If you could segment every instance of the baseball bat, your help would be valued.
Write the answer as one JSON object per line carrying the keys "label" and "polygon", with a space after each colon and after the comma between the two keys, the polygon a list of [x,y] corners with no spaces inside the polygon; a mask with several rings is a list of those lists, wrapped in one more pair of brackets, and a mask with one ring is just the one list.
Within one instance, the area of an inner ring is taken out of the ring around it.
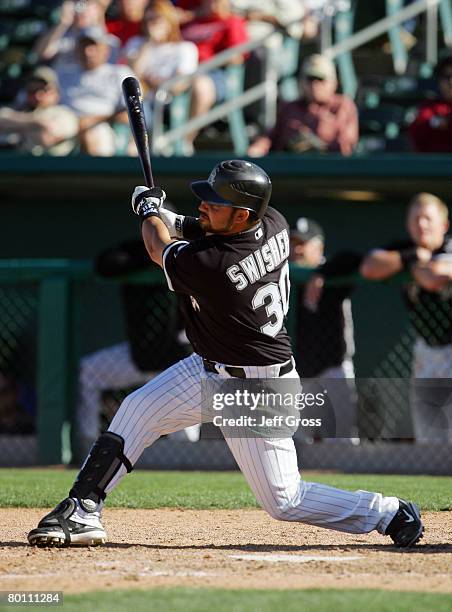
{"label": "baseball bat", "polygon": [[133,77],[126,77],[122,83],[122,89],[128,114],[129,122],[137,150],[146,184],[149,188],[154,187],[154,183],[150,158],[149,147],[149,138],[144,115],[142,94],[139,81]]}

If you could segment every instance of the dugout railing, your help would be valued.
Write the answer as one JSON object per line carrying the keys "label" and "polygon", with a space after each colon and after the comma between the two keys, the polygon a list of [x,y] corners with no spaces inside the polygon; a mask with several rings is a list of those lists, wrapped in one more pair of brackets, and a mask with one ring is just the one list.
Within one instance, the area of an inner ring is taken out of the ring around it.
{"label": "dugout railing", "polygon": [[[117,306],[119,284],[127,279],[105,280],[94,277],[91,261],[63,260],[0,260],[0,415],[3,425],[0,429],[1,465],[39,465],[79,463],[86,451],[75,433],[74,423],[78,388],[79,358],[100,341],[96,335],[104,327],[113,327],[121,340],[120,310]],[[296,442],[302,454],[304,467],[352,471],[448,474],[452,472],[452,453],[448,444],[433,442],[427,445],[414,443],[407,394],[411,365],[411,351],[414,335],[398,298],[402,275],[384,283],[372,283],[355,276],[335,280],[335,285],[355,282],[356,288],[352,297],[356,348],[355,359],[360,445],[344,440],[317,439],[296,436]],[[140,463],[143,467],[190,469],[232,469],[235,465],[222,437],[207,426],[199,442],[177,439],[162,439],[145,452]],[[311,271],[291,268],[292,294],[287,326],[294,338],[297,333],[297,287],[306,281]],[[128,389],[103,396],[105,427]],[[14,401],[32,418],[22,419],[17,428],[4,426],[6,413],[14,409]],[[162,272],[155,270],[128,277],[127,283],[164,283]],[[319,341],[322,349],[328,349],[328,337]]]}

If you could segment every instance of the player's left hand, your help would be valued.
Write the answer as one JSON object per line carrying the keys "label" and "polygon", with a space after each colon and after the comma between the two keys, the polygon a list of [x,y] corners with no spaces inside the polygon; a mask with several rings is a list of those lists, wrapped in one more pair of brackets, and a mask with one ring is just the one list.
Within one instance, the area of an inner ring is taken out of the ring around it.
{"label": "player's left hand", "polygon": [[132,195],[132,208],[134,213],[138,215],[143,219],[145,219],[150,216],[160,216],[159,210],[166,198],[166,193],[159,187],[149,188],[145,186],[136,186]]}

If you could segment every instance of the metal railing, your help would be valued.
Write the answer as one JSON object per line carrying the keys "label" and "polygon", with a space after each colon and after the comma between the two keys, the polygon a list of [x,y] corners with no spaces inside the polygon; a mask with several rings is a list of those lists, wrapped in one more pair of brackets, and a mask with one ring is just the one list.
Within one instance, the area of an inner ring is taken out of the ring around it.
{"label": "metal railing", "polygon": [[[153,125],[152,150],[153,154],[164,154],[170,145],[191,132],[198,130],[231,113],[261,99],[264,99],[264,108],[265,126],[269,127],[273,124],[276,114],[277,86],[277,71],[273,55],[267,45],[271,37],[278,35],[276,28],[272,33],[260,39],[239,45],[233,47],[216,55],[213,59],[200,65],[196,71],[189,75],[177,76],[161,84],[156,91],[153,114]],[[248,89],[238,96],[228,100],[216,106],[205,115],[191,119],[183,125],[165,133],[164,122],[164,110],[165,106],[171,98],[171,91],[178,86],[189,86],[198,76],[207,74],[211,71],[229,64],[231,60],[239,55],[243,55],[260,48],[264,49],[265,54],[264,67],[264,78],[262,82]]]}
{"label": "metal railing", "polygon": [[[234,47],[219,54],[208,62],[204,63],[192,74],[175,77],[161,84],[156,93],[154,107],[152,151],[155,155],[172,153],[172,146],[191,132],[204,128],[219,119],[238,111],[260,99],[264,99],[264,127],[269,128],[275,121],[278,90],[278,78],[277,61],[268,44],[270,38],[281,34],[275,29],[271,33],[257,40]],[[394,70],[398,75],[407,72],[408,54],[400,38],[401,24],[426,12],[426,39],[425,56],[427,64],[434,66],[437,61],[438,35],[438,19],[440,13],[443,24],[444,39],[447,46],[452,46],[452,11],[451,0],[417,0],[408,6],[400,9],[402,0],[387,0],[386,5],[388,16],[353,34],[353,9],[336,11],[334,15],[326,13],[321,21],[320,40],[320,49],[323,54],[338,61],[343,91],[353,97],[356,93],[358,83],[352,61],[351,52],[381,35],[389,32],[393,53]],[[264,76],[262,82],[238,94],[231,96],[224,102],[214,107],[206,114],[190,119],[183,124],[165,131],[164,120],[164,108],[171,98],[171,91],[178,86],[189,87],[195,78],[218,68],[225,66],[235,57],[261,48],[265,49]],[[243,143],[246,136],[242,135],[239,146],[235,146],[235,153],[244,153],[246,149]],[[333,37],[338,41],[333,45]]]}
{"label": "metal railing", "polygon": [[[365,44],[405,22],[425,12],[427,17],[426,32],[426,60],[428,63],[435,64],[437,60],[438,16],[438,7],[443,4],[445,14],[448,10],[447,2],[450,10],[450,0],[417,0],[411,4],[357,32],[349,37],[345,40],[331,46],[322,46],[322,53],[333,59],[345,53],[350,52]],[[452,33],[445,29],[445,41],[447,46],[452,46]],[[406,65],[395,65],[396,72],[405,72]],[[327,41],[329,37],[325,34],[323,40]]]}

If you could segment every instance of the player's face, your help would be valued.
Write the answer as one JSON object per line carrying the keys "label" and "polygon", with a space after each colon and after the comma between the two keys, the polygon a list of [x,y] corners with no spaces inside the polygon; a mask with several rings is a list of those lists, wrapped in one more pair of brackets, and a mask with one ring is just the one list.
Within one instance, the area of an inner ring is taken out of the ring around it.
{"label": "player's face", "polygon": [[198,208],[200,212],[199,221],[200,225],[206,232],[228,234],[233,233],[238,230],[235,229],[236,221],[235,219],[237,210],[232,207],[212,204],[205,201],[202,201]]}
{"label": "player's face", "polygon": [[323,261],[324,247],[323,241],[316,237],[314,237],[302,243],[298,238],[291,236],[290,241],[290,251],[289,260],[301,266],[316,267],[320,265]]}
{"label": "player's face", "polygon": [[423,204],[425,205],[414,204],[408,212],[407,225],[408,232],[417,246],[433,250],[440,247],[444,240],[444,236],[448,228],[448,224],[438,207],[434,204]]}

